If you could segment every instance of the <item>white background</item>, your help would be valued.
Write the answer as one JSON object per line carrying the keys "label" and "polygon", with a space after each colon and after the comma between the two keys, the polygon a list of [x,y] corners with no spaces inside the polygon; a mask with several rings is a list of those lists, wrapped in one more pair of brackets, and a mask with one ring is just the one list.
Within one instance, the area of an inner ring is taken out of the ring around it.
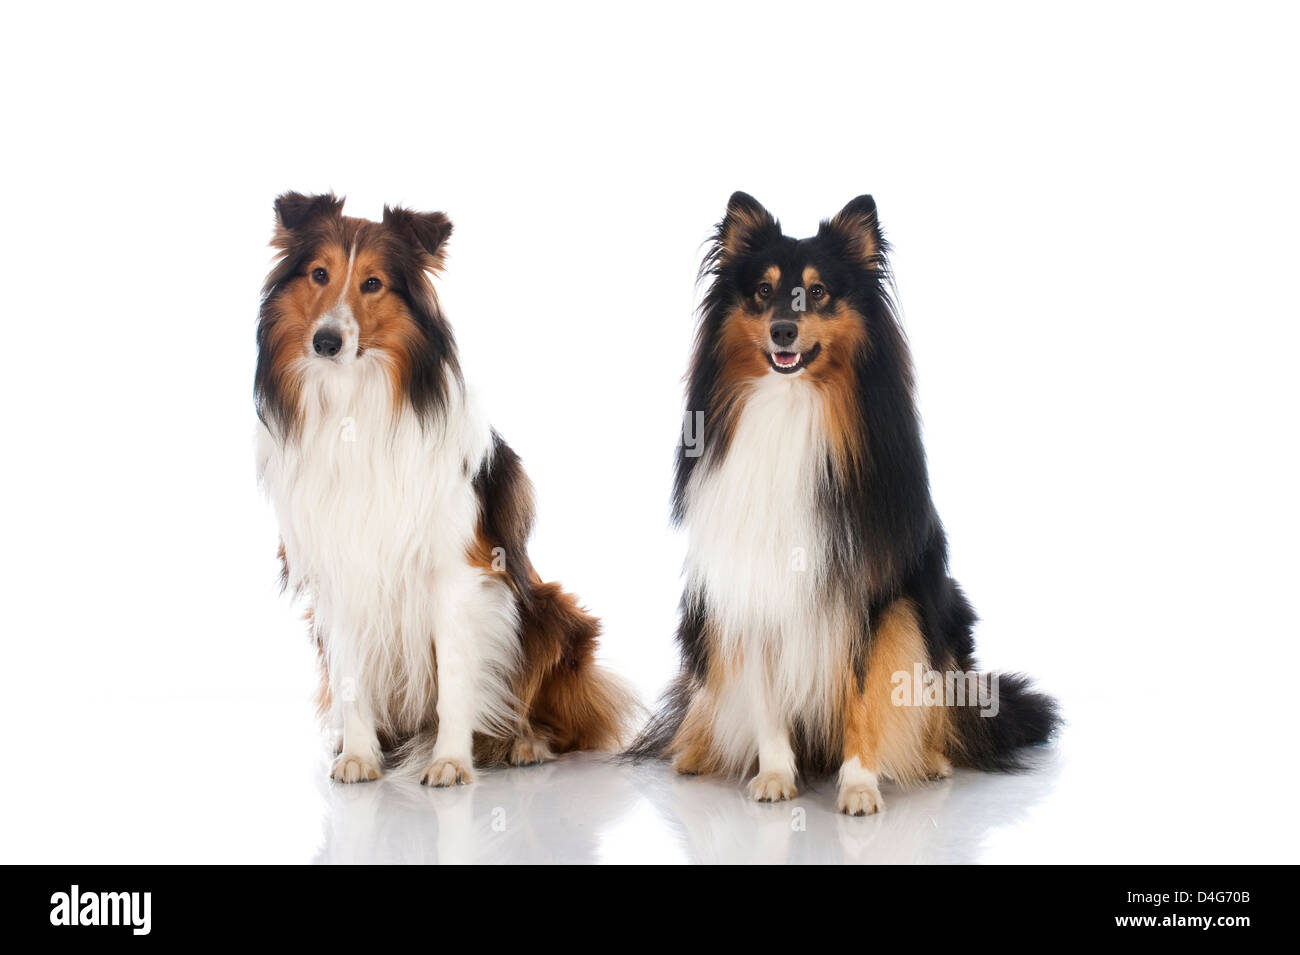
{"label": "white background", "polygon": [[[645,7],[301,4],[297,6],[20,5],[7,12],[0,59],[3,103],[3,597],[3,861],[287,861],[412,855],[401,832],[370,854],[406,794],[354,797],[327,785],[309,703],[314,661],[297,612],[276,590],[276,522],[256,487],[252,464],[254,324],[277,192],[337,190],[351,214],[377,218],[385,202],[446,211],[457,225],[441,290],[470,377],[539,488],[535,559],[605,619],[604,658],[651,700],[671,675],[682,538],[668,528],[670,470],[693,320],[700,246],[734,189],[751,191],[800,236],[863,191],[878,200],[915,356],[934,493],[951,538],[954,572],[978,606],[981,660],[1029,672],[1062,699],[1070,725],[1039,775],[1002,781],[964,774],[947,785],[948,810],[930,812],[927,793],[897,794],[853,859],[957,858],[996,861],[1295,861],[1294,657],[1298,196],[1296,21],[1285,5],[1089,4],[1076,7],[795,3]],[[833,841],[753,854],[745,825],[767,825],[720,785],[686,789],[684,813],[735,813],[723,836],[691,840],[627,773],[581,761],[551,777],[498,774],[481,787],[538,786],[529,825],[557,843],[546,816],[582,771],[618,790],[577,859],[839,858]],[[441,815],[438,847],[415,858],[498,858],[468,831],[446,845],[463,805],[432,802],[411,812]],[[931,855],[914,849],[908,812],[948,832]],[[360,825],[346,853],[329,833]]]}

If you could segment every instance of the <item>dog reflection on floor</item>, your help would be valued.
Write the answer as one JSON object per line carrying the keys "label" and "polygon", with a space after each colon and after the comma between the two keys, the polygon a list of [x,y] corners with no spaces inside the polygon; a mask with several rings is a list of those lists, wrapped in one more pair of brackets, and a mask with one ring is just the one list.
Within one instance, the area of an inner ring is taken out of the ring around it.
{"label": "dog reflection on floor", "polygon": [[660,765],[644,764],[634,768],[637,787],[673,831],[688,861],[696,864],[975,863],[990,831],[1022,822],[1030,809],[1054,790],[1061,769],[1055,747],[1040,752],[1030,774],[995,776],[959,769],[954,776],[904,789],[887,783],[885,792],[893,794],[890,814],[861,819],[838,813],[834,785],[805,791],[796,801],[760,804],[749,799],[723,778],[683,778]]}
{"label": "dog reflection on floor", "polygon": [[628,774],[597,759],[564,756],[557,762],[511,771],[495,770],[482,774],[480,786],[432,789],[392,776],[366,786],[334,787],[323,775],[320,790],[327,807],[322,840],[315,862],[330,864],[422,864],[533,863],[584,864],[598,862],[601,833],[628,811],[637,798]]}
{"label": "dog reflection on floor", "polygon": [[432,790],[392,777],[364,787],[319,786],[327,813],[316,863],[591,863],[604,861],[606,843],[628,839],[660,849],[660,858],[708,864],[853,863],[967,863],[978,861],[990,832],[1019,823],[1056,785],[1061,766],[1055,747],[1040,753],[1033,773],[1001,777],[959,770],[956,777],[901,790],[891,787],[893,812],[868,819],[853,819],[836,812],[834,787],[810,788],[794,801],[776,804],[754,803],[723,779],[684,779],[662,764],[627,765],[584,755],[525,770],[486,772],[479,787]]}

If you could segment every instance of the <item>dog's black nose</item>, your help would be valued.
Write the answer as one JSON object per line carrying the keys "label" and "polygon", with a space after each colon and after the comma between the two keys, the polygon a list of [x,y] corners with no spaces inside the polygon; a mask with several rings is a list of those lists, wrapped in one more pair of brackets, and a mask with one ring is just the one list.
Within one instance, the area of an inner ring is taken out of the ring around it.
{"label": "dog's black nose", "polygon": [[321,328],[314,334],[312,342],[314,350],[318,355],[331,358],[337,355],[342,345],[341,335],[333,329]]}
{"label": "dog's black nose", "polygon": [[799,332],[797,324],[793,322],[784,321],[771,324],[770,334],[773,341],[778,347],[788,347],[798,338]]}

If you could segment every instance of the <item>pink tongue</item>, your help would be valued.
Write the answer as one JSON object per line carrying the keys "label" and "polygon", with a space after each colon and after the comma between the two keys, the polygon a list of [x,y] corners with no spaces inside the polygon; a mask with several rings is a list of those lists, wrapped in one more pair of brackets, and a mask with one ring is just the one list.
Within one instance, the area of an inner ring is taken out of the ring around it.
{"label": "pink tongue", "polygon": [[774,357],[777,364],[784,366],[794,365],[798,361],[799,357],[798,353],[776,353]]}

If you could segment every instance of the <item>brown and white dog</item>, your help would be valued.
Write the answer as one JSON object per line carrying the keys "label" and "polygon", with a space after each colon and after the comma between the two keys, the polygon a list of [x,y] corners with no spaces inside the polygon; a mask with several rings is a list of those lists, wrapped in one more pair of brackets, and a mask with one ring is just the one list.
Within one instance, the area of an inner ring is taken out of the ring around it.
{"label": "brown and white dog", "polygon": [[560,586],[540,580],[525,551],[534,511],[532,488],[516,454],[488,425],[463,381],[451,329],[442,313],[429,276],[440,270],[452,225],[445,215],[385,207],[381,223],[343,215],[341,198],[288,193],[276,199],[273,244],[280,256],[264,285],[257,335],[256,405],[259,417],[258,472],[280,519],[284,585],[309,596],[311,627],[321,661],[320,711],[343,735],[330,775],[345,783],[378,778],[386,754],[400,747],[401,763],[420,770],[422,783],[441,786],[470,782],[474,765],[537,763],[569,750],[616,748],[636,704],[628,692],[593,662],[599,626]]}

